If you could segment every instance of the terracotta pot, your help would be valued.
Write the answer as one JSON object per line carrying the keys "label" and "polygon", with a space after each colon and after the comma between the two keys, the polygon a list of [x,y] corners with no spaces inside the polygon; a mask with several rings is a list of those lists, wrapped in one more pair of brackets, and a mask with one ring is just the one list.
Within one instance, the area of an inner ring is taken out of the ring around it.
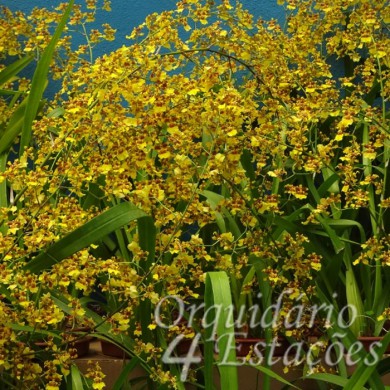
{"label": "terracotta pot", "polygon": [[[371,345],[381,342],[381,341],[383,338],[384,337],[366,336],[360,336],[362,337],[358,337],[358,341],[362,344],[364,348],[367,352],[372,348]],[[390,354],[390,345],[388,345],[386,349],[385,354]]]}
{"label": "terracotta pot", "polygon": [[[194,342],[197,342],[193,339],[190,339],[184,338],[176,345],[175,349],[174,349],[178,356],[187,356],[191,347]],[[195,353],[198,353],[202,355],[204,351],[204,344],[200,341],[195,347]]]}
{"label": "terracotta pot", "polygon": [[[303,368],[302,366],[290,368],[286,374],[282,360],[280,360],[272,365],[272,371],[287,381],[291,382],[301,390],[309,390],[318,389],[317,382],[309,379],[301,380],[303,373]],[[260,390],[263,388],[264,374],[254,366],[243,365],[237,367],[238,381],[238,389],[242,390],[246,389],[251,390]],[[282,383],[275,379],[271,378],[271,390],[290,390],[293,388]],[[216,389],[221,389],[220,376],[216,367],[214,370],[213,381]],[[195,386],[190,390],[197,390],[200,388]]]}
{"label": "terracotta pot", "polygon": [[90,342],[93,338],[90,336],[86,336],[82,338],[77,340],[73,343],[71,344],[73,348],[75,348],[77,352],[77,357],[79,358],[88,355],[90,346]]}
{"label": "terracotta pot", "polygon": [[105,340],[100,340],[102,353],[107,356],[120,358],[123,359],[129,359],[130,357],[127,353],[120,348],[120,347],[113,343]]}
{"label": "terracotta pot", "polygon": [[[67,345],[69,346],[67,347],[76,349],[77,357],[78,358],[88,355],[90,346],[90,343],[93,338],[90,336],[85,336],[72,342]],[[46,348],[48,345],[48,343],[44,341],[39,341],[34,343],[36,346],[42,349]]]}
{"label": "terracotta pot", "polygon": [[[77,339],[73,342],[69,343],[69,345],[76,349],[78,357],[82,357],[88,354],[89,353],[89,349],[90,343],[93,339],[94,338],[88,334],[91,332],[91,328],[87,327],[79,327],[77,328],[68,328],[66,333],[70,333]],[[80,339],[80,336],[84,336],[82,337]]]}

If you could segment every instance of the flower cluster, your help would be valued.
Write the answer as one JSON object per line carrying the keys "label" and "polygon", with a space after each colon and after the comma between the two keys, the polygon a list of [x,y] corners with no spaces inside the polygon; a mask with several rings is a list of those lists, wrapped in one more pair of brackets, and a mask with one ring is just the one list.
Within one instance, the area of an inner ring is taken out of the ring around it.
{"label": "flower cluster", "polygon": [[[277,294],[287,288],[293,293],[283,301],[285,314],[299,295],[306,301],[316,299],[316,277],[322,277],[327,288],[343,288],[327,279],[327,272],[341,272],[353,265],[389,267],[389,100],[390,38],[388,33],[389,11],[385,1],[335,1],[289,0],[284,3],[288,14],[286,31],[274,21],[255,20],[239,3],[234,6],[228,1],[179,1],[175,10],[151,15],[128,36],[131,43],[93,60],[92,47],[101,39],[113,40],[115,30],[104,24],[102,32],[92,30],[86,45],[73,50],[70,43],[70,30],[94,19],[97,1],[87,1],[86,8],[75,6],[53,62],[51,78],[63,81],[57,96],[45,105],[33,125],[33,145],[17,157],[12,151],[7,163],[1,162],[0,229],[0,371],[9,373],[13,385],[32,389],[39,382],[54,390],[69,373],[70,356],[62,330],[65,321],[84,322],[111,337],[131,339],[139,355],[151,366],[154,380],[175,385],[175,379],[164,370],[151,309],[166,295],[177,295],[188,302],[202,295],[205,271],[226,270],[234,286],[236,302],[251,298],[265,282]],[[152,262],[134,221],[38,273],[29,272],[28,265],[38,254],[111,208],[127,201],[153,218],[156,237]],[[63,4],[53,11],[36,8],[29,17],[1,8],[0,33],[0,59],[32,53],[39,58],[64,10]],[[0,134],[31,85],[22,77],[4,86],[17,92],[15,100],[0,98]],[[98,294],[107,312],[105,318],[90,314],[85,303],[93,294]],[[103,376],[98,368],[87,375],[97,389],[102,388]],[[49,358],[36,351],[36,336],[45,337]],[[261,261],[265,264],[259,279],[249,270]],[[107,0],[101,7],[109,9]]]}

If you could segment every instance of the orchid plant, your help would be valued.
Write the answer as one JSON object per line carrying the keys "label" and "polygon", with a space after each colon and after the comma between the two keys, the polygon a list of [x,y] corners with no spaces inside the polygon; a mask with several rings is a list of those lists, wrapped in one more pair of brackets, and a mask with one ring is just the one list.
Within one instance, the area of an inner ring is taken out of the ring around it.
{"label": "orchid plant", "polygon": [[[228,275],[236,311],[253,306],[261,293],[260,307],[264,313],[285,290],[277,321],[264,329],[255,329],[268,339],[281,334],[293,340],[303,340],[311,329],[310,310],[296,328],[286,329],[283,325],[298,298],[307,308],[323,303],[335,308],[335,317],[348,305],[342,325],[349,324],[344,342],[349,346],[363,333],[379,334],[389,315],[389,294],[384,287],[389,280],[389,29],[390,16],[386,1],[346,0],[327,1],[297,0],[279,1],[288,15],[285,29],[274,20],[257,20],[236,1],[179,1],[175,10],[152,14],[128,35],[129,44],[95,59],[92,48],[101,39],[113,40],[115,31],[105,23],[102,32],[86,30],[98,7],[109,9],[109,2],[87,1],[81,5],[72,0],[52,11],[35,8],[30,18],[2,7],[0,49],[0,263],[1,274],[0,377],[9,388],[35,388],[59,389],[63,383],[82,383],[98,390],[104,387],[103,373],[95,367],[83,378],[63,344],[58,326],[66,315],[87,318],[96,336],[119,344],[132,358],[125,372],[141,363],[159,388],[185,388],[177,363],[165,364],[162,353],[183,328],[160,329],[154,311],[164,297],[175,296],[188,303],[204,299],[207,272],[218,271]],[[366,380],[379,387],[379,375],[361,363],[349,383],[344,365],[340,364],[339,379],[324,377],[330,381],[363,388]],[[51,357],[39,364],[31,335],[44,335],[53,345]],[[333,318],[321,317],[316,325],[323,338],[335,341],[340,330]],[[106,299],[107,315],[103,317],[87,309],[97,290]],[[203,371],[209,389],[212,360],[208,354],[206,364],[189,373],[188,380],[196,384],[195,375]],[[78,25],[87,43],[73,50],[69,34]],[[61,80],[58,93],[51,99],[43,99],[46,83]],[[20,76],[23,69],[36,61],[32,82]],[[170,324],[171,304],[160,305],[162,314]],[[189,339],[196,336],[192,329],[184,335]],[[210,287],[205,297],[210,304]]]}

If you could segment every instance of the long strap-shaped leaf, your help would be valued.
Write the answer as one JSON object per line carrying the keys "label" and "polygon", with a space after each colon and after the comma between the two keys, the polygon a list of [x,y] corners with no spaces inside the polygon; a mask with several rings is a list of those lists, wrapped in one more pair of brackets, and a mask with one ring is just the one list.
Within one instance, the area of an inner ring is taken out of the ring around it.
{"label": "long strap-shaped leaf", "polygon": [[[135,352],[135,347],[136,341],[129,336],[121,334],[116,334],[112,332],[112,328],[110,324],[98,314],[87,307],[82,307],[85,311],[85,317],[93,320],[93,322],[97,325],[93,334],[98,339],[112,342],[118,346],[125,352],[132,356],[132,359],[136,359],[140,366],[144,368],[147,373],[151,374],[151,369],[148,363],[144,358],[145,356],[140,355],[138,352]],[[51,291],[51,297],[55,304],[66,314],[71,315],[73,312],[68,300],[62,295]]]}
{"label": "long strap-shaped leaf", "polygon": [[226,390],[238,390],[238,380],[236,362],[234,331],[231,293],[230,289],[229,280],[225,272],[208,272],[206,277],[205,300],[206,321],[205,362],[205,376],[206,390],[211,390],[213,387],[213,378],[214,344],[214,324],[216,323],[216,334],[218,338],[219,360],[223,359],[227,365],[219,364],[219,368],[221,379],[221,389]]}
{"label": "long strap-shaped leaf", "polygon": [[144,212],[133,205],[126,202],[115,206],[104,212],[67,235],[63,238],[52,245],[46,250],[40,254],[26,265],[25,269],[30,271],[36,273],[49,268],[56,263],[97,241],[101,239],[110,233],[134,220],[138,220],[144,218],[151,218]]}
{"label": "long strap-shaped leaf", "polygon": [[[28,97],[26,97],[19,105],[10,118],[4,131],[1,135],[0,142],[0,154],[7,153],[15,141],[16,137],[19,135],[22,130],[26,111],[28,106],[27,105]],[[43,108],[44,102],[40,101],[38,104],[38,112]]]}
{"label": "long strap-shaped leaf", "polygon": [[131,389],[130,385],[128,384],[129,376],[131,372],[138,364],[139,363],[137,358],[135,357],[134,357],[123,367],[121,372],[119,376],[115,382],[112,388],[112,390],[122,390]]}
{"label": "long strap-shaped leaf", "polygon": [[[390,332],[388,332],[381,341],[381,344],[376,346],[371,352],[368,352],[366,357],[368,361],[363,360],[362,362],[359,362],[359,366],[354,373],[345,386],[343,390],[349,390],[362,389],[366,382],[372,380],[372,375],[375,371],[378,364],[380,360],[384,355],[388,345],[390,342]],[[384,386],[379,387],[376,383],[375,389],[384,389]],[[374,389],[374,387],[370,388]]]}
{"label": "long strap-shaped leaf", "polygon": [[141,249],[148,252],[147,259],[143,263],[142,267],[145,274],[149,271],[155,258],[156,229],[152,218],[144,218],[138,221],[138,226],[139,242]]}
{"label": "long strap-shaped leaf", "polygon": [[51,61],[57,44],[65,27],[73,6],[75,0],[70,0],[68,5],[48,45],[45,49],[37,65],[32,81],[30,93],[28,97],[27,105],[24,118],[24,122],[21,136],[20,147],[20,155],[23,154],[25,147],[29,146],[31,138],[31,129],[33,121],[35,118],[38,111],[40,102],[47,83],[47,77]]}
{"label": "long strap-shaped leaf", "polygon": [[83,389],[84,387],[82,376],[80,370],[76,364],[72,364],[70,372],[71,381],[68,388],[72,390],[76,390]]}
{"label": "long strap-shaped leaf", "polygon": [[[307,377],[314,380],[317,380],[328,383],[333,384],[342,388],[345,388],[348,382],[348,378],[344,378],[338,375],[326,373],[316,373],[318,374],[313,374]],[[359,389],[362,390],[367,390],[366,386]]]}
{"label": "long strap-shaped leaf", "polygon": [[[349,381],[347,387],[343,387],[343,389],[355,390],[356,389],[364,389],[364,384],[368,381],[371,389],[382,390],[383,386],[379,374],[375,369],[378,364],[378,362],[382,357],[386,348],[390,341],[390,334],[389,332],[382,341],[382,347],[374,349],[379,360],[374,364],[368,366],[364,364],[365,358],[371,354],[371,352],[366,353],[362,350],[356,351],[356,356],[359,358],[358,367],[352,377]],[[330,319],[333,325],[328,331],[329,334],[343,334],[343,344],[348,352],[356,341],[356,339],[349,328],[342,328],[338,326],[338,319],[339,313],[336,311],[332,311]],[[326,296],[318,283],[316,287],[317,296],[321,302],[330,307],[336,307]],[[372,363],[372,356],[370,361]]]}
{"label": "long strap-shaped leaf", "polygon": [[[7,192],[6,180],[5,180],[0,183],[0,207],[7,207],[8,205]],[[7,155],[5,154],[0,154],[0,172],[4,172],[6,168],[7,159]]]}
{"label": "long strap-shaped leaf", "polygon": [[17,60],[8,66],[0,72],[0,86],[2,86],[23,69],[32,61],[34,57],[31,53]]}
{"label": "long strap-shaped leaf", "polygon": [[[252,255],[249,258],[251,263],[254,267],[256,271],[258,283],[260,289],[261,295],[261,300],[264,312],[264,316],[266,323],[271,325],[264,328],[264,332],[265,338],[267,345],[270,345],[272,341],[272,327],[273,315],[271,311],[266,309],[272,306],[272,288],[270,282],[267,280],[265,280],[265,275],[264,271],[269,265],[267,261],[263,258]],[[267,372],[265,371],[262,390],[267,390],[271,389],[271,376],[267,375]],[[269,346],[265,350],[265,359],[263,364],[265,369],[270,369],[269,357],[271,352]]]}
{"label": "long strap-shaped leaf", "polygon": [[[288,388],[288,389],[292,388],[300,390],[300,388],[294,385],[279,375],[270,368],[265,367],[260,365],[256,365],[252,366],[253,365],[248,365],[249,367],[253,367],[264,374],[266,376],[270,378],[272,378],[286,385],[286,386],[282,388]],[[264,390],[264,386],[262,389]]]}

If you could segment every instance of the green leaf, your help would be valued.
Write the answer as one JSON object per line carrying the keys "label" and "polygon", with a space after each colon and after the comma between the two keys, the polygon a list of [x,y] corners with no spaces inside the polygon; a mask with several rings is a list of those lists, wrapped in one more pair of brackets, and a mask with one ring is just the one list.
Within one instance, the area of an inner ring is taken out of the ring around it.
{"label": "green leaf", "polygon": [[311,175],[306,175],[306,179],[308,186],[310,195],[312,196],[317,204],[319,204],[321,198],[316,187],[314,183],[313,178]]}
{"label": "green leaf", "polygon": [[[93,336],[101,340],[105,340],[111,342],[119,347],[128,354],[138,359],[140,365],[144,368],[147,373],[151,374],[151,368],[139,353],[134,352],[136,342],[130,336],[121,334],[113,334],[111,325],[99,315],[88,308],[84,306],[85,313],[85,317],[92,319],[96,326],[95,325]],[[51,290],[50,294],[53,301],[64,313],[71,315],[73,310],[69,302],[64,296]]]}
{"label": "green leaf", "polygon": [[[217,222],[219,229],[220,227],[221,232],[231,231],[233,235],[237,240],[241,236],[241,232],[236,222],[228,210],[224,207],[221,207],[222,213],[218,213],[217,218]],[[205,196],[212,209],[215,210],[219,203],[225,199],[225,197],[221,195],[214,192],[207,190],[205,190],[200,193]],[[224,218],[220,219],[220,215],[224,216],[228,223],[228,230],[225,223]]]}
{"label": "green leaf", "polygon": [[98,179],[98,183],[90,183],[87,191],[85,196],[81,199],[81,203],[84,210],[86,210],[93,206],[99,207],[102,199],[104,198],[104,193],[102,189],[100,188],[104,187],[104,183],[102,179]]}
{"label": "green leaf", "polygon": [[[346,293],[347,301],[349,305],[354,308],[356,314],[356,318],[350,325],[350,329],[356,337],[360,336],[364,328],[365,317],[364,308],[361,292],[361,287],[357,282],[354,272],[354,268],[352,264],[352,254],[350,246],[347,247],[343,254],[343,259],[346,267],[345,274]],[[351,309],[348,310],[351,316]]]}
{"label": "green leaf", "polygon": [[[383,337],[380,343],[373,349],[374,353],[377,357],[375,362],[372,362],[375,364],[366,364],[371,363],[373,354],[372,352],[368,352],[366,356],[367,359],[371,359],[366,362],[364,360],[359,362],[359,365],[346,385],[345,384],[344,390],[348,390],[363,389],[363,387],[370,378],[375,371],[380,359],[384,354],[390,341],[390,332]],[[382,389],[385,387],[383,385],[380,387],[375,387],[375,389]]]}
{"label": "green leaf", "polygon": [[250,365],[248,366],[253,367],[262,372],[268,376],[286,385],[296,389],[300,389],[301,388],[297,387],[291,383],[284,379],[284,378],[277,374],[269,368],[261,366],[262,365]]}
{"label": "green leaf", "polygon": [[[323,217],[319,215],[316,215],[316,218],[324,229],[332,243],[333,246],[336,253],[337,254],[341,252],[341,251],[345,249],[345,245],[338,235],[336,233],[330,226],[329,223],[329,219]],[[312,212],[314,209],[311,205],[307,205],[307,206]]]}
{"label": "green leaf", "polygon": [[206,325],[205,334],[205,377],[206,389],[212,389],[213,377],[214,348],[214,336],[219,337],[217,342],[219,353],[218,363],[221,379],[221,389],[228,390],[238,390],[238,378],[237,374],[234,329],[233,320],[231,291],[228,277],[225,272],[208,272],[206,277],[205,300]]}
{"label": "green leaf", "polygon": [[[244,287],[245,285],[250,283],[253,279],[255,275],[256,271],[255,267],[253,265],[249,270],[244,279],[242,282],[241,286]],[[239,297],[237,310],[238,310],[239,313],[240,308],[244,306],[248,294],[242,289],[241,289]]]}
{"label": "green leaf", "polygon": [[[16,138],[21,132],[25,115],[27,99],[26,97],[13,113],[0,139],[0,154],[7,152],[14,142]],[[44,102],[40,101],[38,107],[38,112],[43,108]]]}
{"label": "green leaf", "polygon": [[226,224],[222,214],[218,211],[215,211],[218,205],[224,198],[223,196],[207,190],[204,190],[201,194],[206,197],[207,201],[210,205],[210,206],[215,213],[216,218],[216,222],[221,232],[224,233],[227,231],[226,226]]}
{"label": "green leaf", "polygon": [[377,372],[382,376],[386,375],[386,374],[390,373],[390,357],[386,357],[380,361],[377,367]]}
{"label": "green leaf", "polygon": [[71,375],[72,390],[80,390],[84,389],[83,383],[82,376],[78,367],[74,364],[72,364],[71,369],[70,375]]}
{"label": "green leaf", "polygon": [[5,326],[9,328],[18,332],[27,332],[32,334],[36,334],[48,336],[55,338],[61,339],[61,338],[57,333],[50,331],[37,329],[34,327],[26,325],[22,325],[13,323],[6,323]]}
{"label": "green leaf", "polygon": [[[265,259],[254,255],[250,255],[249,259],[249,263],[253,265],[256,271],[257,279],[259,288],[261,295],[260,299],[262,304],[263,313],[264,319],[269,326],[265,326],[263,330],[265,338],[267,345],[271,343],[273,335],[272,336],[273,331],[272,328],[273,316],[272,312],[268,309],[272,304],[272,287],[264,271],[269,265],[269,262]],[[263,380],[263,389],[267,390],[271,389],[271,378],[266,374]],[[266,346],[265,353],[264,368],[269,369],[270,348]]]}
{"label": "green leaf", "polygon": [[[351,332],[350,328],[343,328],[339,327],[339,322],[338,318],[340,314],[337,309],[336,311],[331,311],[330,320],[333,326],[328,329],[328,333],[331,337],[335,336],[336,340],[339,339],[339,335],[343,335],[342,342],[348,352],[356,342],[356,338]],[[383,389],[383,385],[381,381],[378,373],[375,369],[376,365],[370,366],[366,366],[363,359],[371,353],[366,353],[362,350],[355,352],[359,359],[358,367],[353,376],[357,373],[358,377],[366,367],[370,370],[369,374],[366,378],[362,386],[351,387],[349,390],[364,389],[363,385],[364,385],[369,377],[369,382],[372,389]],[[317,296],[321,302],[328,306],[330,305],[336,308],[337,304],[334,297],[330,298],[334,301],[330,301],[326,296],[319,285],[320,284],[316,284],[316,288]],[[386,348],[389,341],[390,332],[389,332],[383,340],[382,339],[382,347],[378,354],[379,357],[383,356],[383,353]],[[342,358],[338,369],[340,369],[340,364],[345,361]],[[386,340],[387,344],[383,345]],[[343,387],[344,390],[347,388]],[[379,358],[377,364],[379,363]]]}
{"label": "green leaf", "polygon": [[22,70],[32,61],[34,57],[32,54],[29,54],[17,60],[8,66],[0,72],[0,86],[4,85],[5,83],[9,81],[17,74]]}
{"label": "green leaf", "polygon": [[256,179],[256,175],[253,163],[253,157],[251,153],[248,149],[244,149],[241,156],[240,161],[243,168],[245,169],[246,175],[249,179],[253,181]]}
{"label": "green leaf", "polygon": [[60,21],[48,45],[45,49],[38,63],[32,79],[30,94],[27,99],[27,104],[22,131],[20,145],[20,155],[24,154],[24,149],[29,146],[32,135],[32,125],[33,121],[36,117],[43,94],[47,84],[47,76],[49,71],[49,67],[58,41],[65,27],[73,6],[75,0],[70,0]]}
{"label": "green leaf", "polygon": [[320,185],[318,189],[318,193],[321,198],[327,196],[327,192],[335,192],[337,189],[336,185],[334,185],[340,178],[338,174],[334,173],[335,174],[330,174],[330,176]]}
{"label": "green leaf", "polygon": [[139,360],[136,356],[130,360],[130,362],[122,369],[121,373],[112,388],[112,390],[123,390],[124,386],[126,386],[126,382],[128,379],[129,375],[134,368],[139,364]]}
{"label": "green leaf", "polygon": [[365,231],[362,225],[358,222],[353,220],[345,219],[326,219],[327,224],[330,226],[337,228],[342,228],[342,229],[354,227],[354,226],[358,228],[361,237],[361,241],[363,244],[366,240],[366,236]]}
{"label": "green leaf", "polygon": [[[348,379],[340,376],[326,373],[316,373],[318,374],[314,374],[307,376],[308,379],[312,379],[321,381],[333,384],[341,387],[344,388],[348,382]],[[363,387],[362,386],[361,390],[365,390],[367,388]]]}
{"label": "green leaf", "polygon": [[13,113],[9,119],[7,125],[4,130],[0,133],[1,138],[0,139],[0,155],[7,151],[13,143],[15,139],[19,134],[22,128],[23,122],[26,106],[27,98],[25,98],[19,105]]}
{"label": "green leaf", "polygon": [[206,190],[205,190],[201,192],[202,195],[206,197],[208,202],[213,209],[215,209],[218,205],[221,202],[225,199],[223,196],[212,191]]}
{"label": "green leaf", "polygon": [[50,118],[54,118],[63,116],[65,113],[65,109],[62,107],[56,107],[47,114],[47,117]]}
{"label": "green leaf", "polygon": [[138,222],[139,245],[143,251],[147,251],[148,255],[146,260],[142,266],[146,274],[149,271],[155,258],[156,229],[152,218],[141,218]]}
{"label": "green leaf", "polygon": [[115,206],[104,212],[70,233],[60,240],[53,244],[47,249],[41,253],[26,265],[25,269],[30,271],[36,273],[49,268],[63,259],[72,255],[80,250],[101,239],[108,234],[125,225],[134,220],[142,218],[150,218],[141,210],[129,203],[125,202]]}
{"label": "green leaf", "polygon": [[302,225],[299,226],[293,223],[293,221],[299,219],[301,214],[306,207],[304,207],[298,210],[297,210],[293,213],[287,217],[274,216],[274,220],[275,230],[272,234],[273,239],[278,240],[283,232],[285,231],[291,234],[295,234],[297,231],[301,231],[304,230]]}
{"label": "green leaf", "polygon": [[0,96],[14,95],[14,98],[16,95],[16,99],[17,98],[22,95],[27,95],[28,93],[24,91],[15,90],[7,89],[1,89],[0,87]]}
{"label": "green leaf", "polygon": [[[6,180],[5,180],[0,183],[0,207],[6,207],[8,206],[7,187]],[[7,160],[7,154],[3,153],[4,154],[0,154],[0,172],[4,172],[6,168]]]}
{"label": "green leaf", "polygon": [[338,193],[340,192],[339,187],[338,178],[334,177],[335,173],[334,172],[331,168],[323,168],[322,171],[323,176],[325,180],[325,181],[320,188],[322,193],[325,193],[325,191],[332,193]]}

